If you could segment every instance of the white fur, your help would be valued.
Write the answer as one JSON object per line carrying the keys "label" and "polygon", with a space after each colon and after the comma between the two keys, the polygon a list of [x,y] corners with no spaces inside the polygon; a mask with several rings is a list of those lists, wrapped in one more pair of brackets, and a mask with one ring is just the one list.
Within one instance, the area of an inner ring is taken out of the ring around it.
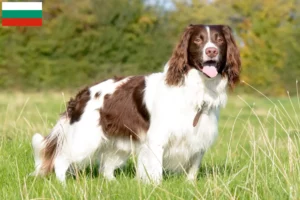
{"label": "white fur", "polygon": [[[108,139],[103,132],[102,128],[99,124],[100,117],[98,109],[102,107],[105,94],[112,94],[118,86],[126,82],[130,77],[117,82],[110,80],[105,81],[90,88],[91,98],[87,103],[84,112],[79,121],[69,125],[69,121],[62,117],[52,131],[50,137],[59,136],[59,149],[54,160],[54,166],[56,175],[59,180],[64,182],[66,173],[71,165],[79,168],[96,160],[100,160],[100,167],[99,171],[108,179],[114,179],[113,173],[115,169],[123,165],[131,154],[134,148],[138,156],[137,176],[145,182],[153,181],[158,184],[162,179],[162,172],[163,168],[168,170],[177,171],[186,171],[188,180],[193,180],[196,178],[198,169],[203,155],[214,141],[218,133],[218,117],[220,107],[225,105],[227,97],[226,93],[227,77],[223,78],[219,75],[212,79],[208,78],[200,72],[194,69],[190,70],[185,77],[184,85],[180,86],[168,86],[165,82],[166,72],[169,66],[165,66],[165,72],[152,74],[146,77],[146,86],[144,96],[144,102],[151,116],[151,122],[150,127],[147,133],[136,133],[145,136],[140,142],[134,142],[124,139]],[[39,134],[33,137],[33,146],[35,150],[36,173],[39,174],[39,167],[42,161],[39,156],[39,152],[44,146],[44,142]],[[193,120],[196,114],[200,108],[203,112],[195,128],[193,126]],[[101,95],[96,99],[94,95],[101,91]]]}
{"label": "white fur", "polygon": [[207,25],[206,28],[206,29],[208,37],[208,42],[204,45],[203,52],[202,57],[203,55],[203,61],[213,60],[216,61],[219,59],[219,53],[213,58],[209,58],[211,57],[207,56],[205,52],[207,48],[213,47],[214,48],[218,49],[219,52],[220,50],[214,43],[213,44],[211,40],[210,29]]}
{"label": "white fur", "polygon": [[[146,95],[154,92],[147,87],[145,92],[146,96],[147,108],[150,109],[151,117],[151,122],[146,141],[142,145],[138,159],[138,175],[142,180],[149,181],[148,177],[158,184],[162,178],[162,169],[187,172],[189,181],[196,178],[198,168],[204,153],[214,141],[218,132],[218,118],[220,106],[224,106],[227,98],[226,92],[227,78],[222,78],[219,74],[215,79],[210,79],[197,70],[191,69],[185,78],[185,84],[180,87],[170,87],[164,83],[164,78],[166,73],[160,74],[161,78],[157,74],[149,76],[147,80],[147,85],[156,85],[155,90],[155,95]],[[196,127],[193,127],[193,121],[198,109],[202,109],[203,111]]]}

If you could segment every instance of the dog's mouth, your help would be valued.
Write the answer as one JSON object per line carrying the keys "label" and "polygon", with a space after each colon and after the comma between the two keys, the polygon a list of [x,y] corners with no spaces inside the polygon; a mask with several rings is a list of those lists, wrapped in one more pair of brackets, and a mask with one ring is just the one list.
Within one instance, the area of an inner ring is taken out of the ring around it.
{"label": "dog's mouth", "polygon": [[199,68],[200,71],[208,77],[211,78],[215,78],[213,77],[217,76],[218,72],[217,67],[217,62],[212,60],[208,60],[210,61],[205,61]]}

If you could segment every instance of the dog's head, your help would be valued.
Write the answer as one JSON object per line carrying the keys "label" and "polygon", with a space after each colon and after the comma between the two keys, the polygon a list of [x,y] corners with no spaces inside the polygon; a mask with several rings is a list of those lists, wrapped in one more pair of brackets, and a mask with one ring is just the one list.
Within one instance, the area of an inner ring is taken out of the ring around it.
{"label": "dog's head", "polygon": [[169,62],[169,66],[166,81],[168,85],[178,85],[182,83],[184,75],[188,70],[193,68],[199,70],[208,78],[213,78],[220,74],[228,78],[229,85],[232,89],[239,80],[239,76],[241,67],[240,55],[230,27],[223,25],[189,25],[184,32],[179,43],[177,45]]}

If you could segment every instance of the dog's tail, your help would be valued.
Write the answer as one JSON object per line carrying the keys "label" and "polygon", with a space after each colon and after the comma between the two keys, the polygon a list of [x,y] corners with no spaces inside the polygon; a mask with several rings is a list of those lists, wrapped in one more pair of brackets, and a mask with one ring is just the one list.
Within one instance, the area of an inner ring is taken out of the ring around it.
{"label": "dog's tail", "polygon": [[55,157],[62,149],[66,136],[70,124],[68,119],[67,114],[63,114],[58,121],[54,127],[49,135],[45,137],[38,133],[34,134],[33,138],[32,139],[32,145],[34,152],[35,166],[35,170],[34,175],[46,175],[53,170],[54,164],[54,159]]}

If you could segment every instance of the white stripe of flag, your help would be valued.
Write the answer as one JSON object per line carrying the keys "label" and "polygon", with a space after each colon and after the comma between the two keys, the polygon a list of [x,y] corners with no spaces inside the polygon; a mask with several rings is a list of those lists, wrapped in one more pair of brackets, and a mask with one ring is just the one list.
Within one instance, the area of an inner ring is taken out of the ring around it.
{"label": "white stripe of flag", "polygon": [[2,10],[42,10],[42,2],[2,2]]}

